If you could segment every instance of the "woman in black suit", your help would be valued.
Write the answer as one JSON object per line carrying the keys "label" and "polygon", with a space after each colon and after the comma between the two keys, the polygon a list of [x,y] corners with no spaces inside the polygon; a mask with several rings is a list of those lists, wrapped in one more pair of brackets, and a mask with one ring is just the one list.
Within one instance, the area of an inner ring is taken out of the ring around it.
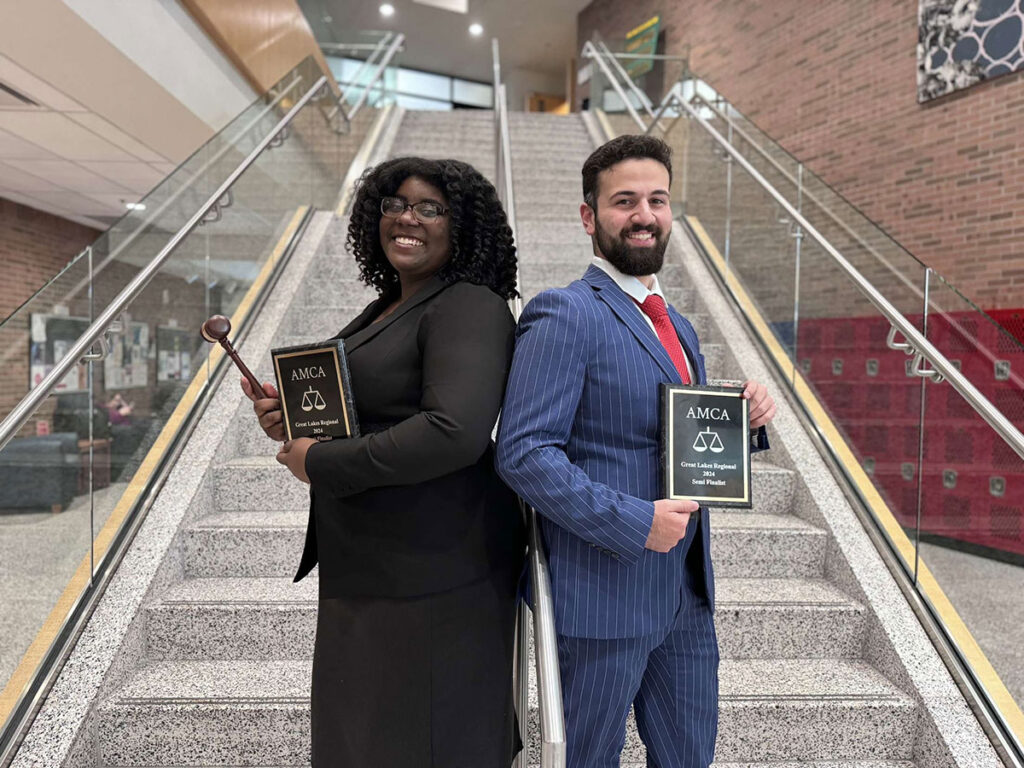
{"label": "woman in black suit", "polygon": [[[515,326],[506,301],[515,295],[515,249],[506,217],[492,185],[470,166],[459,161],[400,158],[376,166],[359,182],[346,244],[360,266],[361,278],[380,293],[339,335],[345,343],[362,437],[322,442],[303,438],[285,443],[277,458],[299,479],[311,484],[311,514],[297,581],[319,561],[319,607],[312,685],[312,757],[317,768],[350,766],[384,768],[506,768],[519,748],[511,690],[516,582],[523,563],[525,536],[517,501],[494,473],[491,434],[503,397]],[[284,440],[277,392],[269,385],[254,407],[268,435]]]}

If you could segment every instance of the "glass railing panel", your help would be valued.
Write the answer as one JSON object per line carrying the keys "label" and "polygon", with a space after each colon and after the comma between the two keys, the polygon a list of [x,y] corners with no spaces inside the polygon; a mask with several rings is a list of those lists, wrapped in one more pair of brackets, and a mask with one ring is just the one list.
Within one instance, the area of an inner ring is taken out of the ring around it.
{"label": "glass railing panel", "polygon": [[[37,659],[49,648],[45,638],[37,639],[43,626],[59,621],[90,575],[90,446],[89,439],[90,365],[75,366],[22,429],[0,452],[0,578],[3,584],[3,598],[0,602],[0,726],[33,676]],[[0,391],[0,412],[7,414],[59,360],[90,322],[91,308],[86,293],[64,300],[73,286],[88,278],[88,253],[51,281],[42,293],[45,303],[21,307],[0,329],[2,384]],[[101,413],[92,414],[96,444],[104,445],[108,436]],[[66,594],[65,587],[78,573],[77,587]]]}
{"label": "glass railing panel", "polygon": [[783,347],[788,357],[792,359],[797,280],[797,257],[800,244],[796,224],[783,208],[743,169],[730,158],[722,161],[726,168],[726,241],[723,255],[730,270],[744,287],[747,295]]}
{"label": "glass railing panel", "polygon": [[[948,510],[948,526],[924,528],[927,532],[967,548],[981,548],[991,556],[1008,558],[1024,565],[1024,461],[978,416],[967,401],[948,384],[929,388],[927,416],[927,438],[932,482],[928,484],[924,508],[930,512]],[[1024,428],[1024,346],[937,276],[932,275],[929,288],[928,339],[1015,427]],[[947,518],[935,513],[928,519],[935,527]],[[970,503],[961,509],[955,506],[970,492]]]}
{"label": "glass railing panel", "polygon": [[[815,239],[803,238],[800,257],[799,314],[796,330],[796,369],[823,408],[843,441],[908,537],[892,543],[903,554],[906,568],[913,569],[913,558],[907,542],[916,539],[922,380],[909,370],[910,356],[887,347],[888,321],[840,269],[829,253]],[[908,313],[908,319],[920,329],[920,310],[916,315]],[[853,477],[856,486],[864,480]]]}
{"label": "glass railing panel", "polygon": [[726,235],[728,223],[728,185],[727,181],[728,167],[720,150],[708,133],[696,126],[691,126],[689,138],[685,145],[682,179],[684,183],[683,196],[683,206],[684,214],[697,220],[708,237],[723,257],[726,252]]}
{"label": "glass railing panel", "polygon": [[855,206],[834,190],[819,177],[809,171],[792,155],[753,122],[716,94],[712,87],[698,78],[691,78],[682,83],[684,95],[697,91],[720,113],[727,117],[733,133],[746,147],[744,157],[763,173],[769,168],[776,168],[795,181],[799,175],[803,193],[803,213],[831,230],[826,238],[836,246],[853,245],[867,257],[858,266],[858,270],[863,266],[866,277],[881,276],[888,271],[891,275],[883,278],[887,285],[903,278],[913,280],[923,267],[919,260],[889,236]]}
{"label": "glass railing panel", "polygon": [[[985,656],[970,655],[968,662],[988,694],[998,701],[1003,686],[1013,703],[1005,702],[999,707],[1004,717],[1013,718],[1012,709],[1024,707],[1024,657],[1021,653],[1021,619],[1024,607],[1024,460],[981,418],[949,383],[928,385],[924,427],[925,460],[923,477],[920,555],[950,604],[945,606],[933,599],[929,600],[945,625],[955,627],[959,616]],[[1017,428],[1024,426],[1024,356],[1020,344],[941,281],[931,279],[928,337]]]}
{"label": "glass railing panel", "polygon": [[[110,351],[105,359],[86,365],[75,368],[0,453],[0,576],[13,600],[0,600],[0,735],[10,727],[8,719],[77,601],[88,591],[92,567],[101,567],[111,541],[139,502],[179,424],[170,414],[193,403],[207,385],[209,345],[197,334],[201,323],[212,314],[236,315],[260,289],[310,206],[334,208],[342,178],[366,131],[340,135],[330,129],[315,99],[295,116],[281,144],[263,152],[237,180],[218,211],[183,238],[142,292],[125,309],[118,329],[109,333]],[[308,60],[282,82],[298,81],[273,105],[260,100],[194,155],[143,201],[147,208],[133,211],[0,325],[2,413],[7,415],[143,267],[150,262],[319,77]],[[375,115],[368,109],[363,128]]]}

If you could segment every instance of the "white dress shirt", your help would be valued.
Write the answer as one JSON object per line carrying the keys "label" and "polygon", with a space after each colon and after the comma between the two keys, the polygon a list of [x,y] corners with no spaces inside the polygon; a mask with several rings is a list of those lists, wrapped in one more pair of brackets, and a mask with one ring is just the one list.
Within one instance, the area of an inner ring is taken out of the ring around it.
{"label": "white dress shirt", "polygon": [[[652,284],[650,290],[636,277],[624,274],[606,259],[595,256],[592,263],[611,277],[623,292],[636,302],[635,308],[655,334],[657,337],[657,332],[651,319],[639,306],[652,294],[657,295],[667,304],[656,274],[652,276]],[[696,381],[689,355],[684,352],[684,358],[690,382]]]}

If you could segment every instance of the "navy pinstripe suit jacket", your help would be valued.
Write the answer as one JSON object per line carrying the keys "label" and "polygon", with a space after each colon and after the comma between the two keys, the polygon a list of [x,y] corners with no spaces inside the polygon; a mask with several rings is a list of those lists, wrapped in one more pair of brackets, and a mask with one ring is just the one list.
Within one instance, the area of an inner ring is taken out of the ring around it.
{"label": "navy pinstripe suit jacket", "polygon": [[[552,576],[557,632],[562,635],[604,639],[642,636],[668,627],[676,612],[685,576],[682,545],[663,555],[644,548],[653,520],[654,500],[660,498],[659,417],[659,383],[680,383],[679,375],[660,341],[632,301],[603,270],[591,265],[582,278],[563,288],[543,292],[529,303],[522,314],[498,435],[497,466],[503,479],[541,514],[541,524]],[[699,384],[706,383],[705,365],[693,326],[670,306],[670,315]],[[713,608],[714,592],[708,513],[702,508],[693,542],[703,553],[701,588]]]}

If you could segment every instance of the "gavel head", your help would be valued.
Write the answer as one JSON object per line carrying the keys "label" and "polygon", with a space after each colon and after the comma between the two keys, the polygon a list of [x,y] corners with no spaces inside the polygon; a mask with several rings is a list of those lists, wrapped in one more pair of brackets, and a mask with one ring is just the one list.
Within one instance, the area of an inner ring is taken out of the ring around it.
{"label": "gavel head", "polygon": [[218,343],[228,338],[231,328],[230,320],[222,315],[214,315],[202,324],[201,329],[201,334],[209,343]]}

